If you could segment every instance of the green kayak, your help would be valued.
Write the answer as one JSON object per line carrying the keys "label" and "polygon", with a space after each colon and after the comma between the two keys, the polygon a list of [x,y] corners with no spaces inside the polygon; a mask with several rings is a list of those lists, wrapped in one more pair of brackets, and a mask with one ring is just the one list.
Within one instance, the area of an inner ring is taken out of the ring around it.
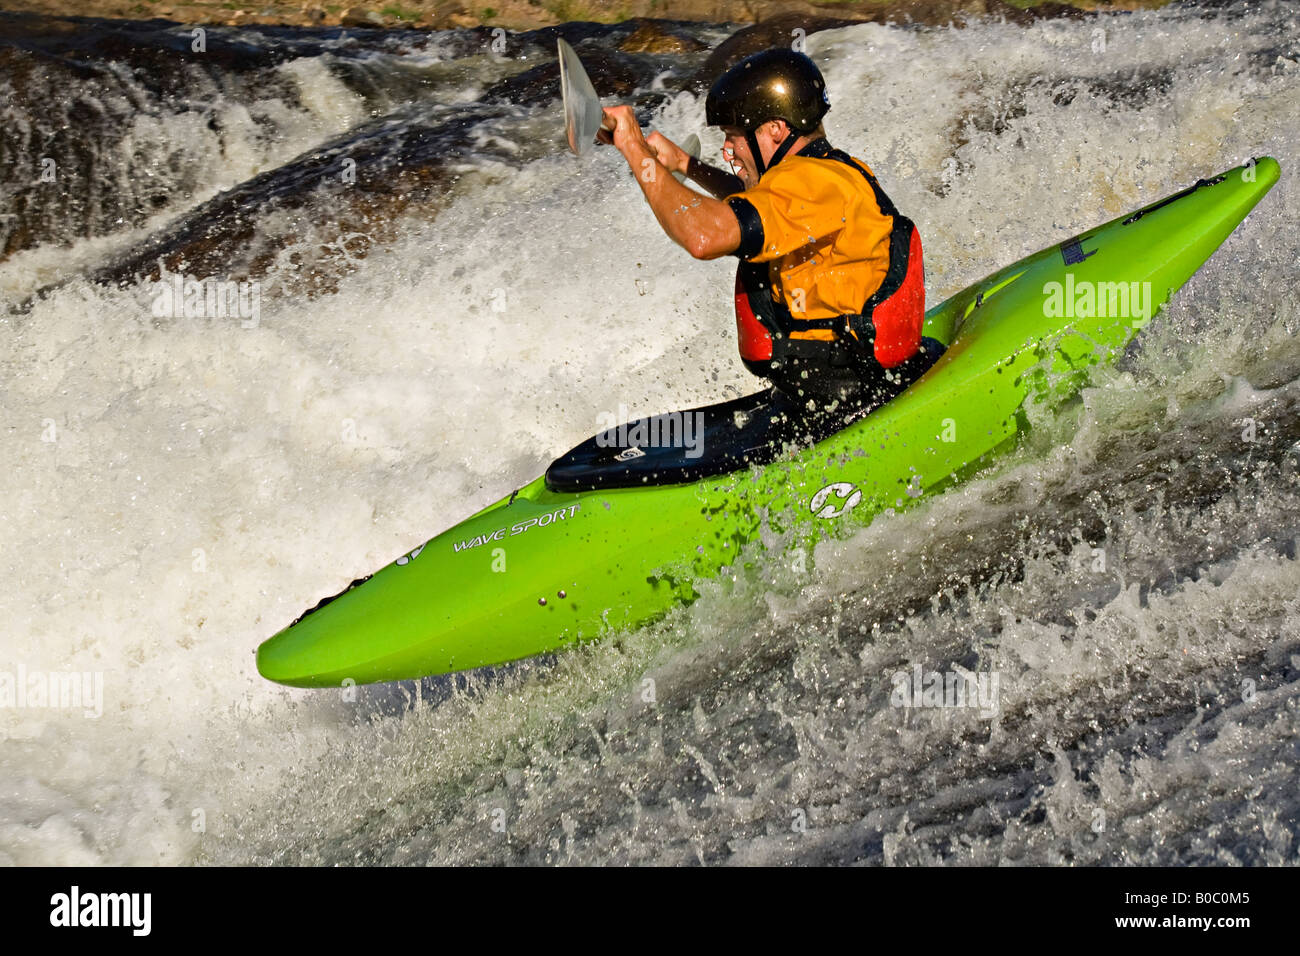
{"label": "green kayak", "polygon": [[964,290],[927,312],[924,334],[938,361],[894,400],[823,435],[768,391],[717,406],[671,413],[610,429],[571,451],[538,478],[316,607],[261,645],[256,659],[261,675],[283,684],[316,687],[416,678],[516,660],[646,623],[695,596],[694,582],[715,576],[765,530],[794,548],[865,525],[877,515],[943,489],[982,466],[1028,427],[1023,410],[1027,397],[1062,399],[1078,391],[1092,366],[1115,360],[1129,341],[1225,240],[1280,176],[1278,162],[1265,157],[1196,184],[1144,208],[1020,260]]}

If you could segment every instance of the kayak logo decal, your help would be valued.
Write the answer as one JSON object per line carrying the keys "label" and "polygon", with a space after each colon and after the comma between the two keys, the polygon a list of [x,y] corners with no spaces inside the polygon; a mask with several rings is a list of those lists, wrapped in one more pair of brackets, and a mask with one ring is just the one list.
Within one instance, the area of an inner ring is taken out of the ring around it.
{"label": "kayak logo decal", "polygon": [[[826,519],[838,517],[853,509],[861,501],[862,493],[853,484],[842,482],[836,482],[823,487],[813,496],[809,507],[816,517]],[[843,500],[843,504],[838,507],[833,503],[828,503],[828,499],[832,494],[838,498]]]}
{"label": "kayak logo decal", "polygon": [[581,505],[576,503],[541,515],[532,517],[508,527],[502,527],[488,533],[478,535],[468,540],[453,541],[454,554],[492,542],[524,533],[535,527],[545,527],[557,521],[573,517]]}
{"label": "kayak logo decal", "polygon": [[623,462],[646,456],[646,452],[639,447],[633,446],[622,451],[614,457],[616,461]]}
{"label": "kayak logo decal", "polygon": [[395,560],[395,564],[399,566],[404,566],[417,557],[424,549],[429,542],[426,542],[408,554]]}

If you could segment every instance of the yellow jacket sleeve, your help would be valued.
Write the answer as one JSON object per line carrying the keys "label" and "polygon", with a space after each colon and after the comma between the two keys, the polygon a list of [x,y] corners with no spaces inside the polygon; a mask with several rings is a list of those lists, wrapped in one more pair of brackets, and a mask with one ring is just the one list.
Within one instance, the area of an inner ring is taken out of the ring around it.
{"label": "yellow jacket sleeve", "polygon": [[[862,178],[858,171],[827,162],[806,160],[798,162],[791,157],[764,176],[757,185],[731,198],[745,201],[752,208],[761,227],[762,244],[758,251],[743,257],[752,262],[765,262],[783,257],[807,245],[819,243],[839,231],[858,214],[861,188],[851,177]],[[743,229],[745,216],[738,210]],[[752,244],[757,245],[756,235]]]}

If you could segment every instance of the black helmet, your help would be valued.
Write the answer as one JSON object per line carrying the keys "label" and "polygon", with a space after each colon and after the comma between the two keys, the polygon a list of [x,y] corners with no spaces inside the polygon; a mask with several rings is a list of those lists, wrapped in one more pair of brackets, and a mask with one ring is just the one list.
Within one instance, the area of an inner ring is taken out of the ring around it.
{"label": "black helmet", "polygon": [[816,128],[830,107],[823,76],[810,57],[789,49],[778,48],[751,55],[732,67],[713,84],[706,100],[706,120],[709,125],[738,127],[748,134],[768,120],[783,119],[796,133],[805,134]]}

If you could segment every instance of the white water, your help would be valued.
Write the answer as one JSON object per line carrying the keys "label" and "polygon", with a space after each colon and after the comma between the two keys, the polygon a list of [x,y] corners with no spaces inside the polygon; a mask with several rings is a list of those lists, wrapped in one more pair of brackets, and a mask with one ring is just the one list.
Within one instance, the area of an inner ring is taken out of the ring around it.
{"label": "white water", "polygon": [[[1300,407],[1297,295],[1298,24],[1281,9],[1219,23],[1172,11],[1105,18],[1106,52],[1095,53],[1092,21],[915,32],[865,25],[809,38],[833,93],[830,139],[867,160],[924,232],[934,302],[1005,263],[1256,154],[1278,157],[1284,180],[1146,333],[1121,370],[1101,373],[1081,405],[982,478],[818,551],[811,579],[767,562],[756,577],[706,586],[702,600],[661,623],[438,703],[403,708],[382,695],[288,691],[261,680],[253,666],[255,645],[317,600],[531,478],[622,403],[637,415],[719,398],[754,387],[734,354],[727,265],[694,262],[664,238],[611,151],[582,164],[561,154],[488,176],[431,224],[411,222],[329,298],[263,300],[260,326],[150,318],[148,289],[109,291],[74,282],[21,316],[0,316],[0,424],[8,466],[0,478],[1,670],[104,672],[103,716],[38,708],[0,709],[0,862],[14,863],[600,861],[1295,862],[1300,659],[1299,451],[1249,457],[1242,419],[1280,428]],[[890,675],[916,665],[999,672],[1001,715],[890,707]],[[1063,106],[1037,75],[1104,78],[1121,89],[1148,63],[1168,80],[1164,93],[1117,98],[1082,90]],[[656,125],[681,136],[702,127],[702,104],[681,96]],[[26,289],[36,252],[0,265],[0,289]],[[1161,495],[1151,477],[1167,473],[1175,490],[1202,489],[1196,502]],[[1275,47],[1281,55],[1252,66],[1247,53]]]}

